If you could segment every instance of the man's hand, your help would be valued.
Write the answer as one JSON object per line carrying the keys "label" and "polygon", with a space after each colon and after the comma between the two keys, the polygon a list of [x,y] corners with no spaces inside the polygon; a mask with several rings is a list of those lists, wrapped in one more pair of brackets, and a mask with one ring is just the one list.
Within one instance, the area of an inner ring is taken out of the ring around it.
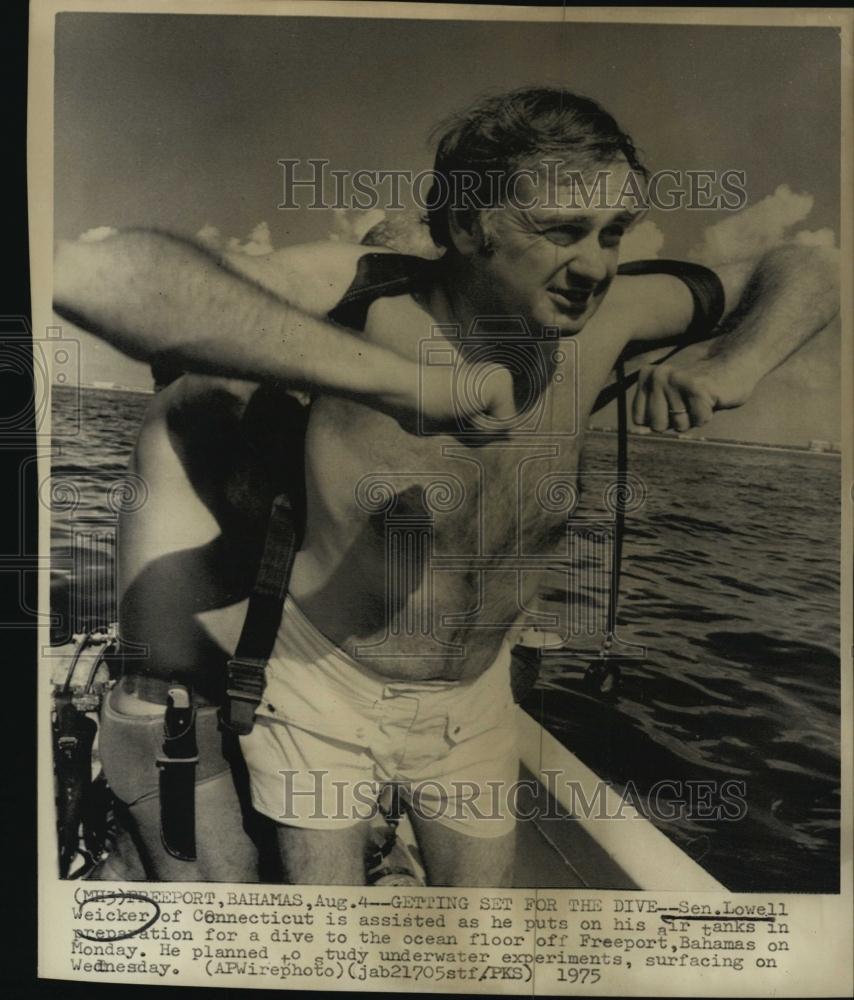
{"label": "man's hand", "polygon": [[661,432],[669,427],[682,431],[705,424],[715,410],[740,406],[748,399],[758,382],[833,320],[838,311],[839,258],[837,250],[784,244],[765,252],[754,264],[722,265],[717,269],[725,288],[727,307],[723,333],[713,341],[687,348],[669,361],[642,369],[632,412],[635,422]]}
{"label": "man's hand", "polygon": [[670,428],[683,431],[706,424],[716,410],[739,407],[748,399],[759,379],[760,372],[753,373],[742,361],[728,359],[723,352],[715,353],[715,342],[694,345],[681,351],[671,359],[658,365],[650,364],[641,367],[632,413],[633,421],[660,433]]}
{"label": "man's hand", "polygon": [[[740,406],[748,399],[758,382],[831,322],[838,313],[839,255],[835,249],[781,243],[754,259],[715,266],[724,288],[726,304],[721,334],[712,342],[687,348],[660,365],[642,367],[633,408],[634,421],[660,432],[671,427],[680,431],[705,424],[715,410]],[[686,301],[684,289],[677,295],[678,282],[669,289],[659,279],[658,287],[649,281],[646,295],[630,308],[632,339],[649,340],[678,336],[679,328],[684,329]],[[623,294],[634,292],[631,284],[624,285]]]}

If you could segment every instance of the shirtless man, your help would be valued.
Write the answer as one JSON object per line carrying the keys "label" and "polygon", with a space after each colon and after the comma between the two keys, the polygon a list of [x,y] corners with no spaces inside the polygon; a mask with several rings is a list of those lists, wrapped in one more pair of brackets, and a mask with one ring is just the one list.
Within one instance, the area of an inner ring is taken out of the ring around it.
{"label": "shirtless man", "polygon": [[[544,483],[575,481],[583,428],[598,393],[628,341],[675,338],[690,326],[696,305],[685,282],[666,274],[616,277],[621,237],[638,212],[633,199],[619,199],[628,170],[642,171],[631,141],[601,108],[566,91],[539,89],[490,98],[454,123],[440,143],[436,171],[533,168],[509,198],[483,210],[437,204],[429,218],[431,236],[446,251],[439,261],[416,264],[379,249],[369,263],[390,282],[364,311],[338,311],[366,249],[331,243],[289,248],[264,257],[213,256],[186,241],[151,231],[128,231],[98,243],[62,245],[57,255],[56,310],[139,359],[170,361],[190,372],[154,400],[135,458],[152,491],[144,524],[157,526],[157,536],[131,544],[132,521],[121,538],[123,637],[150,647],[120,703],[145,705],[144,677],[191,678],[198,699],[216,705],[218,681],[239,634],[269,505],[287,448],[277,434],[275,394],[298,389],[312,396],[306,443],[307,526],[254,730],[242,740],[255,808],[274,820],[287,878],[304,883],[362,884],[366,825],[350,808],[358,782],[401,779],[449,788],[455,778],[504,787],[517,777],[508,676],[508,631],[535,599],[541,579],[537,560],[558,550],[571,511],[541,499]],[[835,264],[813,249],[782,246],[759,260],[718,268],[726,313],[735,316],[724,335],[641,375],[633,417],[656,430],[702,425],[716,409],[741,405],[757,383],[835,315]],[[426,817],[416,809],[411,814],[431,884],[510,885],[515,825],[505,809],[497,819]],[[155,877],[249,879],[254,858],[237,821],[217,826],[199,801],[198,869],[156,856],[156,814],[133,814]],[[539,166],[546,153],[587,176],[607,170],[606,205],[574,208],[565,174],[555,191]],[[394,561],[388,527],[393,519],[431,524],[430,555]],[[313,769],[345,784],[346,816],[337,818],[329,787],[317,811],[307,781]]]}

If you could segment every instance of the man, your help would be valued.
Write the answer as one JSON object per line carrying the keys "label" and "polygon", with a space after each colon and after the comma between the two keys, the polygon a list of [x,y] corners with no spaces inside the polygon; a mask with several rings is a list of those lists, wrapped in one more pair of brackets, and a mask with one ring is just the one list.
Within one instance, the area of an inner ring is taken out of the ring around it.
{"label": "man", "polygon": [[[815,251],[791,247],[718,270],[719,287],[664,274],[616,277],[621,237],[640,212],[629,177],[644,174],[631,140],[598,105],[563,90],[532,88],[484,100],[451,123],[439,145],[435,173],[504,179],[492,198],[451,205],[436,195],[429,217],[430,233],[445,255],[430,263],[338,244],[293,247],[261,258],[215,257],[184,241],[155,232],[131,231],[97,243],[64,245],[57,259],[56,308],[138,359],[174,363],[189,372],[155,400],[142,431],[135,462],[152,490],[143,524],[157,533],[135,541],[131,521],[120,538],[123,637],[149,646],[110,702],[117,744],[135,712],[151,744],[163,723],[159,686],[189,679],[199,705],[213,717],[225,664],[238,639],[271,498],[282,484],[287,447],[284,391],[311,395],[305,450],[307,524],[254,727],[242,741],[255,809],[274,821],[286,877],[295,882],[361,884],[367,824],[359,810],[379,781],[401,780],[426,793],[410,802],[412,819],[431,884],[511,885],[515,822],[504,800],[491,810],[486,790],[505,789],[517,778],[507,636],[538,594],[541,561],[559,549],[571,508],[548,500],[548,486],[575,481],[585,418],[628,341],[675,338],[701,317],[702,284],[732,318],[726,335],[643,374],[634,403],[634,419],[657,430],[699,427],[718,409],[743,404],[758,381],[835,315],[833,266]],[[199,787],[196,875],[157,849],[157,804],[143,776],[123,793],[157,878],[236,878],[253,866],[226,766],[204,776],[231,803],[219,844]],[[606,178],[602,201],[578,205],[578,173],[587,183]]]}

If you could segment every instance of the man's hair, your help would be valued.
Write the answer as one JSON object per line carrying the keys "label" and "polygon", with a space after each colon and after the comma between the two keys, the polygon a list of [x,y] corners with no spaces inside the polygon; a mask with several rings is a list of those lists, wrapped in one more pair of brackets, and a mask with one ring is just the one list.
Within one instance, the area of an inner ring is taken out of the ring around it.
{"label": "man's hair", "polygon": [[[427,199],[426,221],[433,241],[439,246],[450,247],[449,213],[454,209],[492,207],[501,202],[507,179],[522,168],[536,168],[536,160],[561,158],[578,170],[608,164],[623,156],[631,169],[645,177],[649,176],[631,138],[598,103],[565,89],[549,87],[525,87],[503,94],[484,97],[467,109],[441,122],[433,132],[433,138],[439,135],[434,167],[434,180]],[[456,204],[454,195],[460,191],[459,179],[467,174],[466,204]]]}

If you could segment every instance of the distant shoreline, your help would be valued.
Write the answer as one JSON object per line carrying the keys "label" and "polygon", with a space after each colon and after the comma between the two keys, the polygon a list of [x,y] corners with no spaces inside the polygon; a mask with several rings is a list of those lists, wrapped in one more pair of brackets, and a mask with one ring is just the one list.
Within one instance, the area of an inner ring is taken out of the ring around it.
{"label": "distant shoreline", "polygon": [[[148,388],[109,384],[99,385],[82,383],[77,386],[77,388],[88,391],[109,392],[118,392],[142,395],[153,395],[155,391],[153,388]],[[52,383],[52,389],[66,390],[72,388],[67,385]]]}
{"label": "distant shoreline", "polygon": [[[841,458],[841,451],[812,449],[807,445],[788,445],[706,438],[701,439],[680,435],[672,432],[659,434],[650,433],[641,433],[629,431],[630,439],[649,439],[690,444],[769,451],[788,452],[810,455]],[[103,392],[115,392],[140,395],[154,395],[154,389],[128,386],[81,384],[78,388],[88,391]],[[586,433],[613,436],[616,432],[613,428],[588,428]],[[51,389],[68,390],[69,386],[54,383]]]}
{"label": "distant shoreline", "polygon": [[[673,432],[668,432],[656,434],[654,432],[642,433],[629,431],[629,437],[633,440],[653,439],[657,441],[677,442],[681,444],[703,445],[769,451],[793,452],[808,455],[841,458],[841,451],[826,449],[814,449],[806,445],[789,445],[707,438],[693,438]],[[612,436],[616,434],[616,430],[604,428],[588,428],[586,433]]]}

